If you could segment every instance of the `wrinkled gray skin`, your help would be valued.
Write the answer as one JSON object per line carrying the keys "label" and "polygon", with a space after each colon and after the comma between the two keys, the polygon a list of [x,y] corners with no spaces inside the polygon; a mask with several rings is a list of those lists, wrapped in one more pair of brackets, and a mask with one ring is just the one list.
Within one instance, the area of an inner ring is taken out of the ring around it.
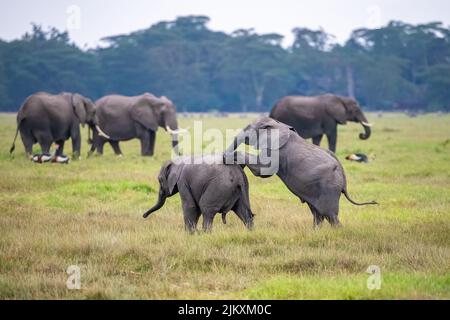
{"label": "wrinkled gray skin", "polygon": [[194,157],[184,157],[171,161],[166,162],[161,169],[158,180],[160,184],[159,196],[156,204],[144,214],[144,218],[163,207],[167,198],[180,192],[186,231],[195,232],[199,218],[203,214],[203,231],[211,231],[214,216],[218,213],[222,213],[223,222],[226,223],[225,215],[230,211],[234,211],[247,228],[251,229],[253,225],[253,214],[250,207],[249,196],[249,187],[247,178],[241,166],[237,165],[224,166],[222,156],[209,156],[203,159],[217,158],[214,163],[208,162],[199,163],[191,161]]}
{"label": "wrinkled gray skin", "polygon": [[[141,141],[141,156],[153,156],[154,152],[156,132],[160,126],[166,130],[167,125],[171,130],[178,131],[178,125],[176,115],[176,109],[173,103],[168,99],[164,97],[158,98],[151,94],[147,93],[140,96],[129,97],[117,95],[106,96],[96,101],[96,117],[99,127],[110,139],[100,135],[94,126],[90,128],[93,132],[92,146],[89,154],[92,154],[96,149],[98,154],[103,154],[103,147],[106,142],[110,143],[116,155],[122,155],[119,144],[120,141],[126,141],[137,138]],[[178,138],[177,134],[172,134],[172,146],[178,155]]]}
{"label": "wrinkled gray skin", "polygon": [[[337,227],[340,223],[338,218],[339,210],[339,200],[342,192],[351,203],[359,205],[377,204],[373,202],[359,204],[350,199],[348,194],[345,174],[342,166],[333,153],[309,143],[297,134],[292,127],[270,118],[265,117],[247,126],[241,133],[237,135],[233,143],[227,150],[224,156],[225,163],[245,163],[255,176],[266,178],[277,174],[292,193],[299,197],[301,201],[307,203],[314,217],[314,225],[319,226],[325,218],[332,225]],[[279,165],[276,170],[269,173],[261,171],[264,167],[259,157],[247,155],[242,160],[242,153],[234,151],[243,143],[253,146],[262,152],[279,153]],[[274,129],[279,129],[279,143],[275,143],[272,139]],[[251,138],[256,129],[256,139]],[[265,129],[270,131],[259,131]]]}
{"label": "wrinkled gray skin", "polygon": [[320,145],[323,135],[327,136],[330,151],[336,152],[337,134],[337,124],[345,125],[348,121],[361,123],[365,131],[359,135],[360,139],[367,140],[371,134],[371,128],[367,125],[368,121],[361,109],[358,103],[355,99],[329,94],[313,97],[289,96],[282,99],[274,106],[269,116],[294,128],[300,136],[306,139],[312,138],[314,145]]}
{"label": "wrinkled gray skin", "polygon": [[91,100],[79,94],[65,93],[54,95],[47,93],[41,92],[32,95],[26,99],[17,114],[17,129],[13,144],[11,148],[10,153],[14,152],[16,139],[19,131],[28,157],[32,154],[32,148],[35,143],[39,143],[42,153],[46,154],[50,153],[51,144],[55,143],[59,145],[55,155],[62,156],[65,141],[71,138],[74,157],[79,157],[81,147],[80,124],[90,124],[94,125],[94,106]]}

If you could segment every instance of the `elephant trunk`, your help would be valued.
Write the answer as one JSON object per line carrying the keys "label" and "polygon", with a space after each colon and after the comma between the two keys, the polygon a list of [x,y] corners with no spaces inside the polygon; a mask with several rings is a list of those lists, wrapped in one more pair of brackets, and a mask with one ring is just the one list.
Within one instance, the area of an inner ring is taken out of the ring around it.
{"label": "elephant trunk", "polygon": [[179,150],[179,144],[178,135],[176,134],[174,135],[172,135],[172,148],[175,154],[177,155],[181,155],[180,151]]}
{"label": "elephant trunk", "polygon": [[246,134],[245,131],[241,131],[235,138],[232,144],[227,148],[226,153],[232,153],[244,142]]}
{"label": "elephant trunk", "polygon": [[371,126],[372,126],[368,121],[364,114],[361,112],[357,115],[356,119],[363,127],[364,129],[364,133],[361,133],[358,137],[362,140],[368,140],[371,135]]}
{"label": "elephant trunk", "polygon": [[369,138],[371,135],[371,129],[370,124],[367,123],[367,122],[363,122],[361,123],[365,131],[365,132],[360,134],[359,137],[360,139],[365,140],[369,139]]}
{"label": "elephant trunk", "polygon": [[178,124],[176,117],[175,112],[174,112],[167,115],[165,121],[165,130],[171,135],[172,139],[172,148],[175,154],[177,155],[181,155],[179,151],[179,134],[183,131],[179,129]]}
{"label": "elephant trunk", "polygon": [[91,125],[88,125],[88,141],[87,141],[89,145],[92,145],[93,143],[93,131]]}
{"label": "elephant trunk", "polygon": [[162,208],[164,205],[167,198],[167,196],[162,187],[160,189],[158,198],[157,203],[144,214],[143,217],[146,218],[152,213]]}

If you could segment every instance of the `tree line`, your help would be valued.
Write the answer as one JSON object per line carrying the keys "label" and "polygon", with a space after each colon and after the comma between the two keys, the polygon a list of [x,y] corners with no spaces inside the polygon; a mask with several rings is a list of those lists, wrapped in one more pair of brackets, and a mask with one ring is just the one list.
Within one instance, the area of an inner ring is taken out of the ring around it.
{"label": "tree line", "polygon": [[438,22],[415,25],[394,21],[379,29],[356,29],[344,44],[336,43],[331,35],[322,30],[294,28],[294,42],[286,48],[282,46],[283,36],[276,34],[259,34],[251,29],[240,29],[230,33],[214,31],[208,28],[209,17],[204,16],[184,16],[175,20],[156,23],[147,29],[103,39],[106,45],[94,49],[82,50],[71,41],[67,33],[53,28],[46,30],[37,25],[19,39],[8,42],[0,40],[0,111],[16,111],[27,96],[38,91],[57,93],[63,91],[78,92],[93,99],[112,93],[135,95],[147,92],[170,97],[181,111],[244,111],[267,112],[279,98],[288,95],[315,95],[328,92],[355,97],[366,109],[381,110],[450,111],[450,28]]}

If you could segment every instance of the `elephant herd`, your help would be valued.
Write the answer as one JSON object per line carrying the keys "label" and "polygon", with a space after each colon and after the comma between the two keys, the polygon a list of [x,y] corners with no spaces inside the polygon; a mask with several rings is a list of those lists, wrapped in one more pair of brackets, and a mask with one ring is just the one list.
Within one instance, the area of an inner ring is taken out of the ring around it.
{"label": "elephant herd", "polygon": [[[178,127],[175,105],[167,98],[146,93],[140,96],[130,97],[115,95],[105,96],[94,103],[88,98],[76,93],[63,93],[56,95],[41,92],[26,98],[17,115],[17,130],[10,152],[15,150],[15,142],[20,132],[27,156],[32,156],[32,147],[37,142],[43,154],[49,155],[51,146],[56,143],[55,156],[63,155],[65,141],[71,138],[74,157],[79,157],[81,148],[80,125],[87,125],[91,153],[103,154],[104,143],[110,143],[116,155],[122,155],[119,142],[137,138],[141,141],[141,156],[153,156],[155,146],[156,132],[160,126],[172,136],[172,146],[179,157],[166,162],[161,169],[158,179],[160,187],[157,203],[144,214],[144,218],[163,207],[167,198],[179,193],[181,198],[185,227],[190,232],[195,232],[199,218],[203,215],[203,230],[210,231],[215,214],[220,213],[225,224],[227,212],[233,211],[250,230],[253,226],[253,214],[250,204],[248,180],[243,168],[247,167],[257,177],[265,178],[277,175],[290,191],[309,207],[313,216],[314,226],[319,226],[325,219],[333,226],[339,226],[339,201],[342,194],[354,205],[371,205],[377,202],[357,203],[348,196],[346,177],[342,166],[335,155],[337,140],[337,125],[351,121],[360,123],[364,129],[359,138],[366,140],[371,136],[371,127],[356,100],[331,94],[314,97],[291,96],[283,98],[274,106],[269,117],[263,117],[250,124],[239,133],[226,151],[220,155],[196,156],[181,156],[178,151],[178,135],[185,130]],[[259,150],[258,156],[236,150],[242,144],[250,145]],[[323,135],[327,136],[330,151],[319,147]],[[307,138],[312,138],[313,144],[306,142]],[[263,155],[270,157],[268,163]]]}
{"label": "elephant herd", "polygon": [[89,141],[92,145],[89,154],[96,152],[102,155],[104,144],[108,141],[117,155],[122,155],[119,142],[138,138],[141,143],[141,155],[146,156],[152,156],[154,151],[156,132],[160,126],[172,135],[172,146],[177,149],[179,131],[176,115],[176,108],[172,102],[165,97],[159,97],[146,93],[140,96],[130,97],[115,95],[105,96],[94,103],[88,98],[76,93],[63,93],[56,95],[40,92],[28,97],[19,110],[17,117],[17,130],[10,153],[15,149],[15,142],[19,131],[28,157],[32,155],[32,148],[35,143],[40,144],[42,154],[49,154],[52,144],[56,142],[57,148],[55,154],[62,155],[65,141],[71,138],[74,157],[79,157],[81,146],[80,125],[88,125],[89,131]]}

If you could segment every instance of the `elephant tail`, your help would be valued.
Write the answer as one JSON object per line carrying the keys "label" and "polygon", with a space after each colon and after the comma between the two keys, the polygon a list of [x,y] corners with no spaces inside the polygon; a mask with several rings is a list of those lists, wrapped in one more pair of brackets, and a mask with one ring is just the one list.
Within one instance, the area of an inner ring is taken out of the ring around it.
{"label": "elephant tail", "polygon": [[158,210],[163,207],[167,198],[167,196],[163,190],[162,187],[159,192],[157,203],[145,213],[144,212],[143,218],[147,218],[150,214]]}
{"label": "elephant tail", "polygon": [[378,205],[378,202],[374,201],[362,203],[358,203],[351,199],[346,189],[345,188],[342,192],[345,196],[348,201],[354,205],[359,206],[374,205]]}
{"label": "elephant tail", "polygon": [[23,120],[23,118],[19,116],[17,122],[17,127],[16,132],[12,145],[10,149],[10,154],[11,156],[14,151],[15,149],[15,145],[16,139],[17,139],[21,124]]}

